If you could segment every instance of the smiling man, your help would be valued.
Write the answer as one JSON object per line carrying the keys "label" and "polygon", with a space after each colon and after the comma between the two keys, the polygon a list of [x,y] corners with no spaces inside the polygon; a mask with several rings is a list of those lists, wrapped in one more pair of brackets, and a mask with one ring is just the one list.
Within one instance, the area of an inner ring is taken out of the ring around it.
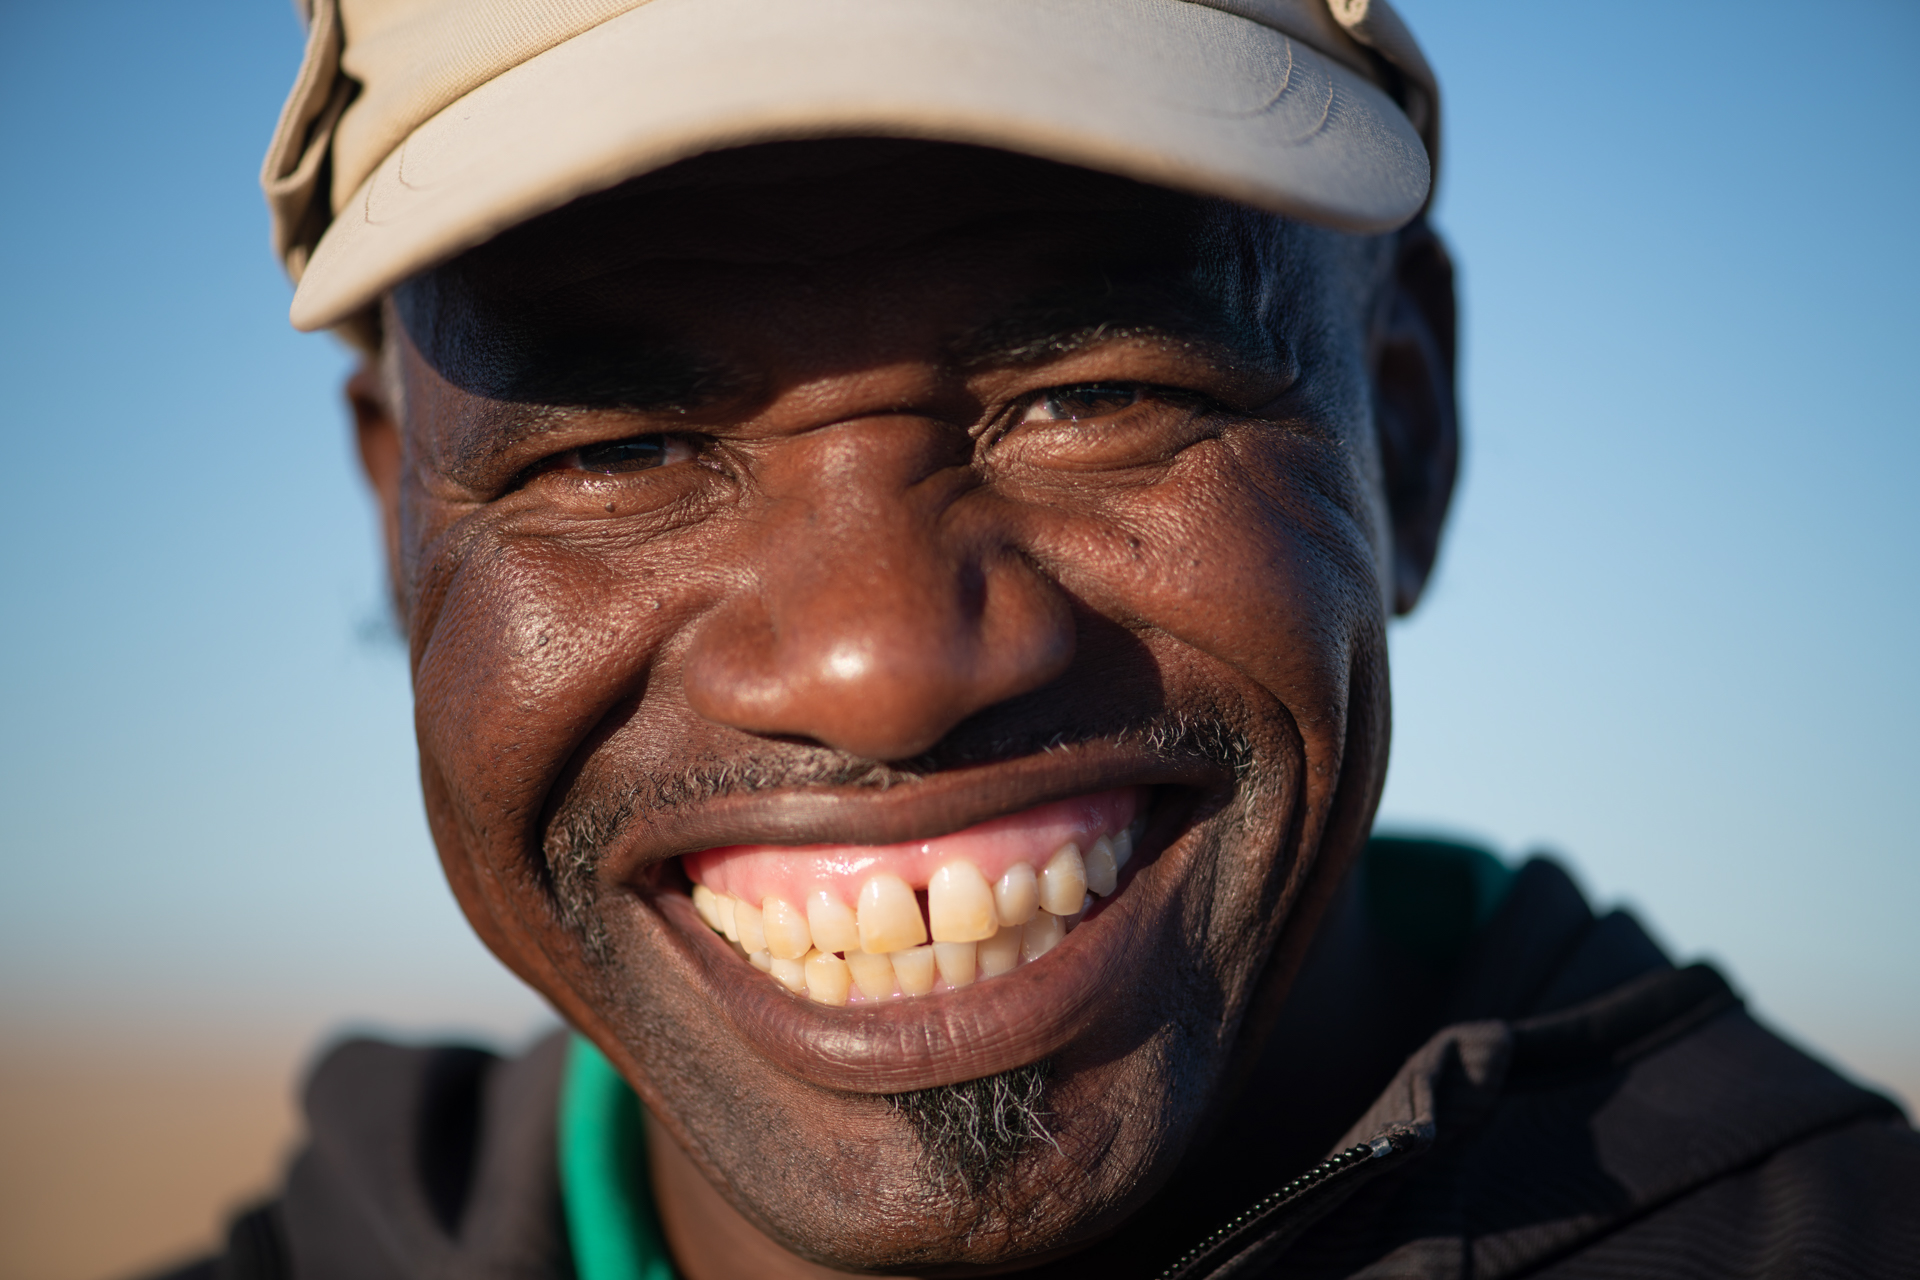
{"label": "smiling man", "polygon": [[448,879],[479,935],[572,1026],[514,1062],[465,1049],[348,1044],[320,1066],[307,1093],[312,1140],[278,1199],[241,1219],[226,1257],[198,1274],[320,1277],[986,1275],[1896,1275],[1920,1253],[1920,1147],[1895,1110],[1762,1030],[1709,968],[1675,969],[1627,916],[1594,917],[1551,862],[1507,867],[1457,844],[1367,839],[1388,759],[1387,617],[1415,606],[1434,561],[1456,462],[1452,268],[1426,221],[1439,94],[1412,37],[1379,0],[607,0],[569,4],[324,2],[266,174],[303,328],[337,328],[368,353],[349,390],[411,652],[425,802]]}

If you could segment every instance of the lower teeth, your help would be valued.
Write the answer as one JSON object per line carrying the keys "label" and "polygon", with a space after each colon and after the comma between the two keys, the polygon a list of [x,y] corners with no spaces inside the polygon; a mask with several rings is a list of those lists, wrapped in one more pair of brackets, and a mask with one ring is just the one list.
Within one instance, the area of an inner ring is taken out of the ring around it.
{"label": "lower teeth", "polygon": [[881,1001],[928,994],[938,989],[958,989],[980,979],[996,977],[1033,960],[1056,946],[1070,927],[1069,921],[1042,910],[1024,925],[1002,927],[992,938],[976,943],[930,943],[889,953],[810,951],[799,960],[777,959],[764,949],[748,953],[738,941],[733,944],[737,953],[790,989],[822,1004],[843,1005],[858,1001]]}

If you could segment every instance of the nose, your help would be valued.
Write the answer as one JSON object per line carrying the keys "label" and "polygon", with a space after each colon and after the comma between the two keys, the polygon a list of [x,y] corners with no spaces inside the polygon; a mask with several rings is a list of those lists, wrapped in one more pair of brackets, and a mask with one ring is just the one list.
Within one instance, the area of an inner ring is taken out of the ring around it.
{"label": "nose", "polygon": [[952,430],[914,417],[860,418],[783,442],[756,475],[758,517],[743,521],[745,545],[736,548],[748,572],[741,586],[703,619],[692,638],[683,676],[689,704],[702,717],[753,733],[801,737],[870,759],[900,760],[928,751],[966,717],[1053,680],[1072,659],[1075,629],[1064,595],[1023,557],[955,452]]}

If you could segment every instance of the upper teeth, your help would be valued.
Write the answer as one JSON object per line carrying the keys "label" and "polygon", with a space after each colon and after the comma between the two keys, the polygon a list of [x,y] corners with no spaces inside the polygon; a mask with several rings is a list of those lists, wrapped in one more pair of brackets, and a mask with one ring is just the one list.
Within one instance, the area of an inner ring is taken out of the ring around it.
{"label": "upper teeth", "polygon": [[755,905],[695,883],[692,901],[702,920],[733,942],[755,967],[820,1003],[842,1005],[857,997],[874,1001],[929,993],[941,982],[952,989],[1004,973],[1049,951],[1083,915],[1092,897],[1111,895],[1135,845],[1137,823],[1115,835],[1097,837],[1084,851],[1074,841],[1061,845],[1038,872],[1026,863],[1013,863],[994,884],[970,861],[958,857],[937,868],[926,886],[925,918],[914,888],[898,876],[884,871],[865,880],[852,907],[825,888],[812,891],[803,907],[770,895]]}

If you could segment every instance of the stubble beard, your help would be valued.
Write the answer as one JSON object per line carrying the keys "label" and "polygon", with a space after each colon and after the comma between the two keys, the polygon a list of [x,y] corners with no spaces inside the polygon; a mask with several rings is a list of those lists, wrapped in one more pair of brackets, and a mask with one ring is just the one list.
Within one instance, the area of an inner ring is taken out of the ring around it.
{"label": "stubble beard", "polygon": [[909,1124],[921,1146],[920,1175],[949,1201],[973,1204],[975,1214],[985,1207],[980,1202],[997,1200],[996,1189],[1006,1186],[1021,1155],[1037,1144],[1056,1145],[1047,1125],[1046,1093],[1054,1067],[1050,1058],[983,1078],[884,1096],[890,1110]]}
{"label": "stubble beard", "polygon": [[[1023,1158],[1042,1148],[1061,1150],[1049,1125],[1049,1088],[1056,1068],[1049,1058],[986,1077],[881,1096],[889,1111],[907,1124],[919,1146],[918,1169],[927,1196],[943,1205],[950,1223],[969,1234],[994,1222],[1018,1218],[1017,1172]],[[673,779],[645,779],[615,803],[563,804],[545,834],[545,870],[555,912],[604,977],[615,968],[615,954],[596,879],[601,851],[617,837],[636,811],[668,809],[730,793],[810,785],[885,787],[908,784],[955,761],[919,761],[893,766],[827,752],[809,752],[806,758],[689,768]],[[1230,768],[1240,783],[1243,803],[1261,788],[1250,740],[1219,721],[1171,718],[1159,724],[1122,731],[1170,757],[1198,758]],[[984,755],[1010,755],[1059,747],[1067,740],[1058,737],[1042,744],[996,742]],[[1075,737],[1096,738],[1107,734],[1086,732]]]}

